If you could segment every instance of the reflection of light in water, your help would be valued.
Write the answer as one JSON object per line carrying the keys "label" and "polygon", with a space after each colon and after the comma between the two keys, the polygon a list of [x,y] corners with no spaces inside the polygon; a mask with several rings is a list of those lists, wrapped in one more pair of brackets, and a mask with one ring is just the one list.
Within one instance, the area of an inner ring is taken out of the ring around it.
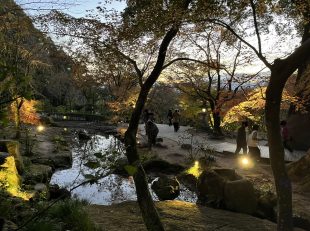
{"label": "reflection of light in water", "polygon": [[[114,137],[110,136],[106,138],[102,136],[94,136],[90,141],[78,148],[74,148],[72,153],[73,159],[72,168],[55,172],[51,179],[50,184],[57,184],[68,189],[72,188],[85,180],[83,174],[93,174],[99,169],[90,169],[82,164],[85,163],[89,160],[94,160],[97,158],[92,154],[102,152],[110,148],[114,149],[117,148],[121,151],[121,147],[118,147],[119,143]],[[105,177],[95,184],[88,184],[75,189],[72,194],[78,198],[87,200],[91,203],[96,204],[108,205],[114,203],[118,203],[130,200],[136,200],[136,195],[134,182],[132,177],[126,178],[113,174],[110,175]],[[196,202],[196,196],[191,192],[181,185],[181,191],[180,196],[176,199],[192,202]],[[152,193],[154,199],[157,200],[156,194]],[[120,156],[124,156],[122,153]]]}

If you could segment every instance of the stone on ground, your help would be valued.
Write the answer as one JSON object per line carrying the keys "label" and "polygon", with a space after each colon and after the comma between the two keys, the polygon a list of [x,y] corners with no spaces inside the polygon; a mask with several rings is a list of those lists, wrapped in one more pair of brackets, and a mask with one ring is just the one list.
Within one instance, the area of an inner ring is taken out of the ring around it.
{"label": "stone on ground", "polygon": [[251,182],[245,179],[240,179],[242,180],[231,181],[227,181],[224,188],[225,205],[227,209],[241,213],[252,214],[256,211],[257,205],[257,199],[255,193],[254,188]]}

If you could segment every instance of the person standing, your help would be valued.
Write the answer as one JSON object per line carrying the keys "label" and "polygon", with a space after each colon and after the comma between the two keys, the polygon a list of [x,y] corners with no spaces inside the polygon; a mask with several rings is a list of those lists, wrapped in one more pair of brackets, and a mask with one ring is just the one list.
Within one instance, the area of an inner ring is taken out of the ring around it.
{"label": "person standing", "polygon": [[179,126],[180,120],[180,114],[178,109],[176,109],[173,114],[173,122],[174,130],[176,133],[179,129],[180,125]]}
{"label": "person standing", "polygon": [[289,131],[287,127],[287,122],[284,120],[283,119],[280,123],[281,129],[281,135],[284,148],[288,149],[291,152],[293,152],[293,150],[290,144],[291,138],[289,134]]}
{"label": "person standing", "polygon": [[173,125],[172,124],[172,122],[173,114],[172,109],[169,109],[167,116],[169,122],[169,126]]}
{"label": "person standing", "polygon": [[149,113],[148,109],[144,109],[142,116],[142,119],[145,126],[145,131],[147,136],[147,133],[146,124],[149,118]]}
{"label": "person standing", "polygon": [[259,126],[255,124],[254,126],[253,124],[253,129],[250,135],[249,134],[247,145],[248,143],[249,154],[256,159],[259,159],[261,154],[258,145],[259,144],[258,139],[258,132]]}
{"label": "person standing", "polygon": [[237,145],[236,149],[235,154],[239,154],[239,153],[242,147],[243,150],[243,154],[247,154],[247,142],[246,131],[246,127],[248,127],[248,123],[247,121],[243,121],[240,127],[238,128],[236,141]]}
{"label": "person standing", "polygon": [[154,122],[154,115],[153,113],[149,113],[149,117],[147,122],[146,125],[146,133],[147,135],[149,148],[151,149],[152,145],[155,145],[156,143],[156,141],[159,130],[157,126]]}

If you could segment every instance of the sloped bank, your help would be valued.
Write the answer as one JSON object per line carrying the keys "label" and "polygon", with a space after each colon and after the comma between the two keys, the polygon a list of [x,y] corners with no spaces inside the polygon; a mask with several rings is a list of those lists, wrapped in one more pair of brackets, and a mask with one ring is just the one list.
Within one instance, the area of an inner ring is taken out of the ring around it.
{"label": "sloped bank", "polygon": [[[251,230],[252,231],[272,231],[276,230],[276,224],[269,221],[256,218],[248,215],[215,209],[181,201],[166,201],[162,202],[156,202],[156,207],[157,207],[166,230],[180,231],[187,230],[195,231],[210,230],[233,231]],[[139,231],[146,230],[142,218],[137,202],[126,202],[109,206],[91,205],[87,207],[87,211],[94,223],[100,226],[103,230],[116,231],[133,231],[131,230]]]}

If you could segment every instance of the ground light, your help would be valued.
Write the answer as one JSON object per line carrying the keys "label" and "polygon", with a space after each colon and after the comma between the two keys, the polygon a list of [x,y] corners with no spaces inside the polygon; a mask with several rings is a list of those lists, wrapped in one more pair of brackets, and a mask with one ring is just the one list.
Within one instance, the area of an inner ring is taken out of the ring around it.
{"label": "ground light", "polygon": [[254,167],[254,163],[252,159],[247,155],[241,155],[241,157],[239,157],[238,162],[240,167],[244,169],[254,168],[252,167]]}
{"label": "ground light", "polygon": [[40,132],[44,131],[45,129],[46,128],[42,125],[38,125],[37,127],[37,131]]}
{"label": "ground light", "polygon": [[202,171],[200,167],[199,161],[195,161],[193,166],[186,170],[186,173],[193,175],[197,178],[199,177]]}

